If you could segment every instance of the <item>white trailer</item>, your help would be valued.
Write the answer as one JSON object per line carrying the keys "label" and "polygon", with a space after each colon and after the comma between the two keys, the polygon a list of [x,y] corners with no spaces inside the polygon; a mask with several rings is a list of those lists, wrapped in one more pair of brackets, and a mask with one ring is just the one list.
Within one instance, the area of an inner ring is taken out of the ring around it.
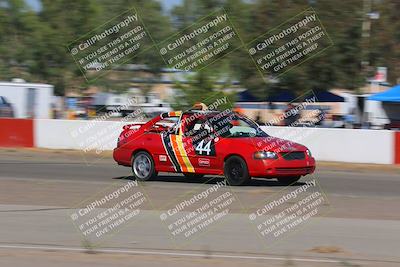
{"label": "white trailer", "polygon": [[10,82],[0,82],[0,95],[6,98],[12,105],[15,118],[31,118],[46,119],[51,118],[51,107],[53,99],[53,86],[48,84],[32,83],[28,83],[23,80],[19,79],[14,79]]}

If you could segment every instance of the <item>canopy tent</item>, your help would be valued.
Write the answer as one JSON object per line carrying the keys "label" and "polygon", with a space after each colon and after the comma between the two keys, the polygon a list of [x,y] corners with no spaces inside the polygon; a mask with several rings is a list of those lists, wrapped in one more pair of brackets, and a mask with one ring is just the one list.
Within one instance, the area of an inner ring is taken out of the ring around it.
{"label": "canopy tent", "polygon": [[345,99],[342,97],[338,95],[332,93],[328,91],[316,90],[306,96],[304,99],[309,99],[315,97],[315,102],[345,102]]}
{"label": "canopy tent", "polygon": [[281,90],[283,91],[280,91],[267,97],[266,101],[271,102],[291,102],[296,99],[296,97],[294,93],[290,91],[286,90]]}
{"label": "canopy tent", "polygon": [[400,84],[391,88],[386,91],[380,93],[374,94],[368,97],[368,100],[371,100],[385,102],[400,102]]}
{"label": "canopy tent", "polygon": [[[309,99],[315,97],[315,102],[345,102],[344,98],[338,95],[332,93],[328,91],[322,91],[317,90],[312,92],[307,95],[304,99]],[[301,101],[302,98],[298,98],[292,91],[286,90],[282,90],[268,96],[264,101],[269,102],[292,102],[297,100]],[[261,102],[256,97],[249,92],[249,90],[246,90],[238,93],[238,98],[237,102]]]}
{"label": "canopy tent", "polygon": [[241,92],[237,94],[238,98],[237,102],[257,102],[259,101],[254,95],[249,92],[249,90],[246,90]]}

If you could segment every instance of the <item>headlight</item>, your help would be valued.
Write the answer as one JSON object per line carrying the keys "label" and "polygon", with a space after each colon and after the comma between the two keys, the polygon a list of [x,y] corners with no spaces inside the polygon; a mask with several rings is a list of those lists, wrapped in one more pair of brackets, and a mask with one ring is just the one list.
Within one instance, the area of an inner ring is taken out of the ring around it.
{"label": "headlight", "polygon": [[278,158],[276,153],[275,152],[267,151],[258,151],[254,153],[254,158],[257,159],[276,159]]}
{"label": "headlight", "polygon": [[312,155],[310,150],[308,149],[307,148],[306,153],[307,155],[311,157]]}

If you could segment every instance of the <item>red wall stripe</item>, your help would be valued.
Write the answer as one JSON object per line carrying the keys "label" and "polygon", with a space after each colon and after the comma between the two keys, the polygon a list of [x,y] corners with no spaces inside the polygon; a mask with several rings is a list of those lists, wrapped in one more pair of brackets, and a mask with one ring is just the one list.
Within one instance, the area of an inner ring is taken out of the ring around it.
{"label": "red wall stripe", "polygon": [[0,118],[0,147],[34,147],[34,137],[33,120],[29,119],[20,119],[4,118]]}
{"label": "red wall stripe", "polygon": [[395,141],[394,144],[394,152],[395,164],[400,164],[400,131],[396,131],[394,134]]}

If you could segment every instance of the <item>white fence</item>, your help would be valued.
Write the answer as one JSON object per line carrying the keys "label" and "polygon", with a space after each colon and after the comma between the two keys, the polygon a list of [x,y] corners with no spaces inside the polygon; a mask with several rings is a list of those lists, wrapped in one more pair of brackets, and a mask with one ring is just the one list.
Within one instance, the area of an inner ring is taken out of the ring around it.
{"label": "white fence", "polygon": [[313,128],[272,127],[263,127],[264,131],[273,136],[289,140],[300,143],[306,146],[311,150],[313,155],[317,160],[359,163],[393,164],[394,160],[394,152],[393,154],[394,143],[393,132],[386,130],[341,129]]}
{"label": "white fence", "polygon": [[[363,163],[393,164],[394,160],[394,152],[393,154],[394,143],[393,132],[384,130],[340,129],[312,128],[272,127],[263,127],[264,131],[273,136],[289,140],[300,143],[306,146],[310,149],[317,160],[328,161]],[[56,149],[77,149],[90,151],[111,150],[116,146],[116,142],[123,125],[129,123],[106,121],[99,122],[91,121],[67,120],[50,120],[44,119],[35,121],[34,132],[36,147]]]}

